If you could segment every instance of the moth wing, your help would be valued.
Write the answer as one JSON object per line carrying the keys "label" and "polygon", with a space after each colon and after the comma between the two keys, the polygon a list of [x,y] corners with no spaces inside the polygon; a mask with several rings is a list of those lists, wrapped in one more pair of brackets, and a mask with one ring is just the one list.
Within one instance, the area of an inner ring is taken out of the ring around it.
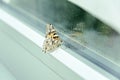
{"label": "moth wing", "polygon": [[52,24],[47,24],[46,28],[47,26],[46,33],[47,34],[52,32],[56,32],[56,31]]}
{"label": "moth wing", "polygon": [[62,41],[60,37],[58,35],[56,31],[53,26],[54,25],[48,24],[47,23],[46,30],[46,39],[44,41],[43,46],[43,50],[45,53],[51,51],[55,50],[55,49],[61,45]]}

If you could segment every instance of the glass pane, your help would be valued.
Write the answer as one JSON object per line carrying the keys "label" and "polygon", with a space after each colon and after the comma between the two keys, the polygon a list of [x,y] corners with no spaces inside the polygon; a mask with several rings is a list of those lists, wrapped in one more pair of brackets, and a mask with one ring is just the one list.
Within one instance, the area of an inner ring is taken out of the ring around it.
{"label": "glass pane", "polygon": [[[93,52],[93,54],[96,54],[108,60],[114,64],[119,66],[120,68],[120,48],[119,41],[120,43],[120,34],[119,34],[107,24],[99,20],[79,7],[71,3],[66,0],[5,0],[3,1],[7,1],[8,4],[20,11],[30,16],[32,16],[33,20],[35,20],[36,23],[34,23],[39,25],[40,24],[36,22],[43,20],[47,23],[49,23],[53,24],[58,31],[60,33],[64,35],[71,40],[78,44],[83,46],[84,48],[80,48],[78,47],[79,50],[82,50],[87,49]],[[70,49],[74,48],[70,46],[66,46],[69,47],[70,47]],[[35,28],[40,29],[41,26]],[[45,33],[45,29],[43,32]],[[74,45],[73,43],[72,45]]]}

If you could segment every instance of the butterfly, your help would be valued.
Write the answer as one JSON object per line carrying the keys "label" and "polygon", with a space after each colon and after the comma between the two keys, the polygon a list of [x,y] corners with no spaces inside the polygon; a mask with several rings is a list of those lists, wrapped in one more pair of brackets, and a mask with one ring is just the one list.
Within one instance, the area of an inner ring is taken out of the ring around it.
{"label": "butterfly", "polygon": [[43,43],[43,47],[42,51],[46,53],[47,52],[51,52],[58,48],[60,45],[61,47],[62,42],[63,42],[59,36],[58,36],[57,32],[53,26],[52,24],[47,24],[46,28],[46,32],[45,39]]}

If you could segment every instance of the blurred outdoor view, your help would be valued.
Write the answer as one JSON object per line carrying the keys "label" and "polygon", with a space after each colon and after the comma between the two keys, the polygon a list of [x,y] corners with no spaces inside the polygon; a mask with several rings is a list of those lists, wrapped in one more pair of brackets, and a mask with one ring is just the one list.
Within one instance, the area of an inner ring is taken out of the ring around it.
{"label": "blurred outdoor view", "polygon": [[[81,45],[81,44],[87,48],[92,50],[97,54],[102,56],[108,59],[114,63],[120,66],[120,44],[119,46],[120,39],[120,35],[113,29],[108,25],[110,24],[106,24],[101,21],[97,19],[92,15],[88,13],[79,7],[71,3],[66,0],[11,0],[7,3],[9,4],[20,11],[27,13],[25,14],[31,15],[35,17],[40,20],[43,20],[54,25],[60,25],[54,27],[57,28],[58,32],[60,32],[72,39],[74,39],[77,43]],[[41,27],[40,25],[39,27]],[[37,26],[36,28],[38,28]]]}

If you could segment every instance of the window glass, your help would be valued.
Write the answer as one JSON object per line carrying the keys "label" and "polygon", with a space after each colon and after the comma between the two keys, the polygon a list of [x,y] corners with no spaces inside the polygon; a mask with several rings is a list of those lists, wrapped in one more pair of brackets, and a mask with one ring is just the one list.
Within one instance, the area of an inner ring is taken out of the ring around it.
{"label": "window glass", "polygon": [[[79,7],[71,3],[66,0],[2,0],[13,7],[18,10],[32,16],[33,17],[37,18],[36,22],[41,20],[46,21],[44,22],[53,24],[58,31],[59,32],[63,34],[74,42],[80,45],[85,46],[83,47],[93,52],[93,54],[96,54],[106,59],[114,64],[118,66],[120,66],[120,45],[119,46],[120,39],[120,35],[113,29],[108,25],[110,24],[105,24],[105,23],[99,20],[92,15],[88,13]],[[79,50],[84,49],[78,47]],[[35,27],[37,28],[41,27],[40,25],[39,27]],[[35,24],[40,24],[38,23],[37,23]],[[71,50],[73,48],[72,46]]]}

